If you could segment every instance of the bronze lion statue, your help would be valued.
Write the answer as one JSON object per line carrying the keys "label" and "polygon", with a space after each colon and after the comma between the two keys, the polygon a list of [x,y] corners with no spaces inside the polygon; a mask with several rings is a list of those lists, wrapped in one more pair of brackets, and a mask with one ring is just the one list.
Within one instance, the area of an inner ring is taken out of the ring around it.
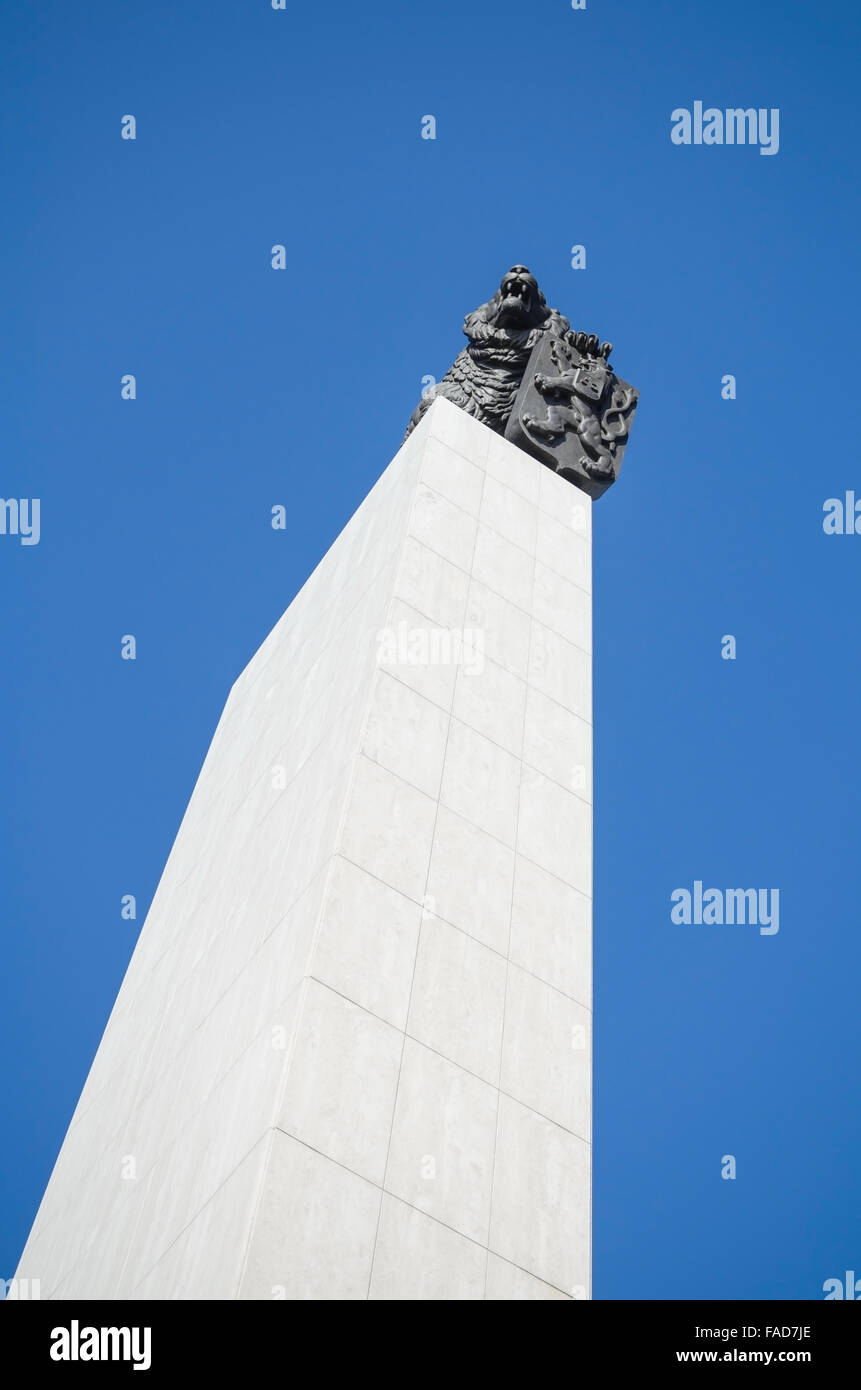
{"label": "bronze lion statue", "polygon": [[[548,306],[535,278],[524,265],[514,265],[505,273],[493,298],[465,317],[463,328],[468,343],[441,381],[429,389],[413,413],[405,437],[413,430],[434,399],[443,396],[499,434],[504,433],[532,350],[542,336],[565,337],[570,335],[570,321]],[[588,340],[597,350],[598,340],[593,337]]]}

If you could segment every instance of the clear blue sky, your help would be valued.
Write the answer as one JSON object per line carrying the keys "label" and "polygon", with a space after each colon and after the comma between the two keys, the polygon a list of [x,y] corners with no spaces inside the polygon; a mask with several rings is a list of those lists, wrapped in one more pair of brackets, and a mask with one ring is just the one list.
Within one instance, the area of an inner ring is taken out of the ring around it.
{"label": "clear blue sky", "polygon": [[[513,261],[532,267],[551,302],[578,327],[614,341],[616,368],[643,393],[620,483],[595,507],[597,1052],[595,1297],[821,1298],[823,1280],[861,1266],[859,1058],[858,722],[861,536],[825,536],[822,502],[861,486],[855,405],[858,359],[857,5],[786,0],[593,0],[579,13],[565,0],[446,0],[270,8],[269,0],[4,3],[0,26],[4,303],[0,496],[41,498],[40,544],[0,535],[0,766],[3,1068],[0,1077],[0,1276],[11,1276],[231,683],[395,451],[425,374],[442,375],[461,345],[460,325]],[[671,144],[670,113],[694,104],[780,108],[780,152]],[[673,925],[669,894],[700,879],[708,886],[779,888],[781,930]],[[121,920],[120,897],[137,894],[138,922]],[[288,272],[270,269],[272,244],[287,246]],[[138,400],[120,400],[120,377],[136,374]],[[124,633],[137,636],[137,662],[119,660]],[[287,532],[270,529],[273,504],[287,505]],[[570,269],[571,244],[587,246],[586,270]],[[721,1155],[736,1156],[737,1180],[721,1180]],[[737,376],[737,400],[721,400],[723,374]],[[737,637],[737,660],[721,660],[722,635]],[[136,116],[137,141],[120,140],[120,120]],[[419,138],[424,114],[437,117],[437,140]]]}

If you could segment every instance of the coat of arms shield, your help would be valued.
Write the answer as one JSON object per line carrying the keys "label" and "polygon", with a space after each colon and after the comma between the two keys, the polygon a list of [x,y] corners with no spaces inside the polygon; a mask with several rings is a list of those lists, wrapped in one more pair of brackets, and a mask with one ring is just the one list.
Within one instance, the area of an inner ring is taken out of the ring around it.
{"label": "coat of arms shield", "polygon": [[617,478],[639,392],[616,376],[608,361],[612,345],[606,342],[599,347],[596,339],[581,333],[568,333],[564,337],[543,335],[533,350],[505,431],[505,437],[585,491],[591,498],[598,498]]}

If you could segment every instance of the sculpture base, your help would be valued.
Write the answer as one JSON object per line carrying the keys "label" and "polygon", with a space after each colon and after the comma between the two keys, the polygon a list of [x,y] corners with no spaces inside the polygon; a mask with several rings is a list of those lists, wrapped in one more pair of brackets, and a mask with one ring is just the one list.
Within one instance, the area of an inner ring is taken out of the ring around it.
{"label": "sculpture base", "polygon": [[40,1278],[43,1298],[152,1299],[546,1299],[589,1296],[591,1085],[591,503],[567,483],[444,400],[435,402],[232,689],[21,1261],[19,1277]]}

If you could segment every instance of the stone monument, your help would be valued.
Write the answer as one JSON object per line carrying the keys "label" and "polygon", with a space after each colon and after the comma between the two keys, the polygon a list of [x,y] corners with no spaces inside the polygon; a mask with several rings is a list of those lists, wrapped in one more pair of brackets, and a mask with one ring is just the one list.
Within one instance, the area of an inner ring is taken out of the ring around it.
{"label": "stone monument", "polygon": [[514,266],[491,301],[465,320],[469,345],[414,417],[405,443],[232,688],[26,1245],[17,1278],[39,1279],[43,1299],[562,1300],[590,1297],[592,804],[591,504],[616,477],[637,396],[609,367],[610,345],[576,332],[546,304],[528,270]]}

